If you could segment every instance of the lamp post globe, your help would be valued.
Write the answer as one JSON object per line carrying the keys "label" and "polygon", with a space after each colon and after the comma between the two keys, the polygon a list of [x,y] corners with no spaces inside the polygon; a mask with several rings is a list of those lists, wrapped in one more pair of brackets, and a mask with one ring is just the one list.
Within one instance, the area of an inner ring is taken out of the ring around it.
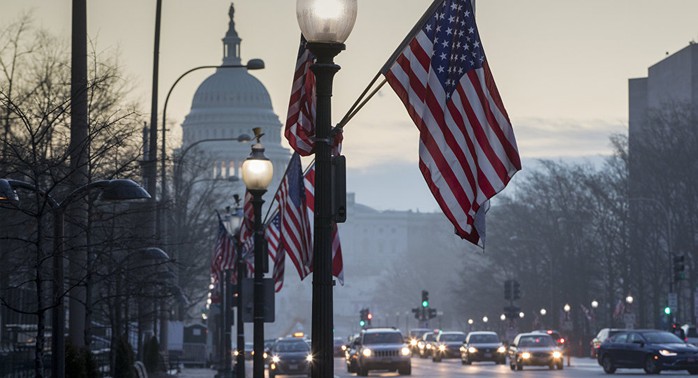
{"label": "lamp post globe", "polygon": [[563,307],[563,310],[568,313],[571,309],[570,305],[569,304],[565,304]]}
{"label": "lamp post globe", "polygon": [[591,307],[594,309],[598,308],[599,304],[598,301],[594,300],[591,303]]}
{"label": "lamp post globe", "polygon": [[545,316],[547,314],[547,310],[545,308],[541,308],[540,310],[540,314],[541,316]]}
{"label": "lamp post globe", "polygon": [[357,14],[357,0],[298,0],[296,6],[296,13],[299,26],[304,36],[308,42],[329,43],[344,43],[351,32],[355,23]]}
{"label": "lamp post globe", "polygon": [[626,298],[626,303],[630,305],[631,304],[633,303],[634,299],[631,295],[628,295]]}
{"label": "lamp post globe", "polygon": [[501,314],[500,316],[500,320],[503,321],[507,320],[506,319],[506,315],[505,314]]}

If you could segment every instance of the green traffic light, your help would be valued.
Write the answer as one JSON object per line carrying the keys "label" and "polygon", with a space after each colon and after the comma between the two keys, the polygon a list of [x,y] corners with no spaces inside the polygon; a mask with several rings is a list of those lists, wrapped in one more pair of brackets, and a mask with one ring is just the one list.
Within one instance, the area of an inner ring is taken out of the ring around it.
{"label": "green traffic light", "polygon": [[664,312],[666,315],[670,315],[671,313],[671,308],[667,306],[667,307],[664,308]]}
{"label": "green traffic light", "polygon": [[422,307],[426,308],[426,307],[430,306],[429,305],[428,301],[423,301],[422,303]]}
{"label": "green traffic light", "polygon": [[360,325],[361,327],[365,326],[365,321],[363,320],[360,321]]}

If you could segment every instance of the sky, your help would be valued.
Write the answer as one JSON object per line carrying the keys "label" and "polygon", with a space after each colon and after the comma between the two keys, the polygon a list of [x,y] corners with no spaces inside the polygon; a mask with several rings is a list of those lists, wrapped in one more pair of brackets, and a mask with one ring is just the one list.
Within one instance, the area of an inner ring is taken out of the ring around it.
{"label": "sky", "polygon": [[[535,159],[596,159],[610,153],[609,134],[627,133],[628,79],[647,76],[647,68],[698,39],[698,1],[692,0],[477,0],[476,17],[486,55],[515,132],[525,171],[533,166]],[[343,150],[348,166],[347,186],[358,202],[380,209],[433,211],[437,208],[418,169],[418,132],[394,92],[387,86],[346,126]],[[333,120],[337,122],[385,62],[429,5],[430,0],[360,0],[356,24],[346,44],[347,48],[335,60],[342,67],[334,81]],[[295,17],[295,0],[235,0],[236,28],[242,40],[241,51],[243,62],[254,57],[264,59],[267,68],[251,72],[264,83],[271,96],[274,109],[281,121],[285,120],[300,32]],[[164,0],[162,15],[159,88],[159,112],[168,91],[179,75],[196,66],[221,64],[222,58],[222,38],[227,29],[230,0]],[[102,54],[115,54],[134,87],[133,96],[141,103],[144,113],[150,109],[155,11],[155,0],[88,0],[88,31],[90,42]],[[24,13],[32,12],[35,25],[70,40],[71,0],[0,0],[0,27],[11,23]],[[173,122],[171,146],[179,144],[179,125],[189,111],[194,92],[203,79],[212,73],[204,70],[187,76],[174,88],[168,107],[167,120]]]}

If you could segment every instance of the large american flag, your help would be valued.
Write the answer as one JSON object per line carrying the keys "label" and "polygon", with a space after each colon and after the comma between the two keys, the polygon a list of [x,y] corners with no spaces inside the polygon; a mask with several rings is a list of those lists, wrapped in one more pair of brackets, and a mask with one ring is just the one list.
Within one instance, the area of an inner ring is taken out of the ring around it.
{"label": "large american flag", "polygon": [[265,238],[267,242],[269,254],[274,264],[272,276],[275,283],[275,291],[278,292],[282,289],[284,281],[285,259],[286,252],[280,245],[281,234],[280,229],[281,229],[280,214],[277,213],[267,225],[265,231]]}
{"label": "large american flag", "polygon": [[[315,75],[309,68],[315,63],[315,57],[307,47],[307,42],[301,34],[300,43],[294,75],[284,134],[293,150],[303,156],[308,156],[314,153],[315,147],[315,132],[316,96]],[[335,133],[333,141],[333,152],[336,156],[341,148],[342,133]]]}
{"label": "large american flag", "polygon": [[[343,286],[344,282],[343,267],[343,262],[341,246],[338,230],[336,223],[332,223],[332,273]],[[315,176],[315,166],[314,163],[307,171],[304,176],[305,182],[306,198],[311,230],[314,229],[314,198]],[[312,270],[312,264],[309,268]],[[312,255],[310,260],[312,263]]]}
{"label": "large american flag", "polygon": [[490,70],[475,22],[471,0],[442,0],[401,52],[393,63],[386,66],[383,72],[388,82],[401,99],[420,132],[419,154],[421,171],[432,193],[445,214],[455,227],[457,234],[477,245],[481,236],[475,226],[475,218],[484,216],[484,203],[505,187],[516,172],[522,168],[512,127]]}
{"label": "large american flag", "polygon": [[217,237],[212,259],[211,260],[211,276],[214,282],[220,282],[222,272],[226,270],[232,270],[235,266],[235,245],[234,240],[226,228],[219,214],[217,214],[219,223]]}

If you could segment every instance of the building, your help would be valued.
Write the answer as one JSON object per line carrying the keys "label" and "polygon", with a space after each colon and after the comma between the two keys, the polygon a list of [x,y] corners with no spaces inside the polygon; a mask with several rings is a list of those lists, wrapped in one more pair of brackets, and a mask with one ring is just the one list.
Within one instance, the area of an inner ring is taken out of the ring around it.
{"label": "building", "polygon": [[[669,287],[669,292],[678,293],[678,308],[674,310],[680,321],[695,323],[694,296],[691,290],[697,282],[695,273],[688,272],[690,281],[676,278],[674,259],[685,255],[686,264],[695,260],[692,254],[696,247],[696,231],[689,226],[695,222],[695,208],[691,208],[691,199],[695,194],[697,169],[694,163],[696,154],[696,118],[698,107],[698,44],[692,43],[649,67],[647,77],[629,79],[629,128],[628,132],[629,174],[630,247],[634,254],[651,257],[662,268],[657,281],[661,282],[664,288]],[[643,316],[652,317],[657,315],[647,313],[640,310],[640,324],[646,324]],[[663,296],[658,303],[667,303]]]}

